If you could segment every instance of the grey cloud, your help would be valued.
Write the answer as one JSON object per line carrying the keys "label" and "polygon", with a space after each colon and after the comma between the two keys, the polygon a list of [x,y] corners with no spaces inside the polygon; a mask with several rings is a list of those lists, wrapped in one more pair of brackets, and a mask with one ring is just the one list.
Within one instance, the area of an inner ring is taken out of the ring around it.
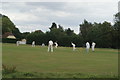
{"label": "grey cloud", "polygon": [[52,10],[62,10],[66,3],[64,2],[26,2],[26,5],[34,7],[39,7],[46,8]]}
{"label": "grey cloud", "polygon": [[[21,32],[25,31],[37,29],[48,30],[52,22],[57,22],[55,23],[60,24],[64,26],[65,28],[70,27],[76,31],[74,32],[78,32],[78,28],[80,23],[82,23],[84,19],[86,19],[91,22],[102,22],[106,20],[112,22],[114,17],[112,16],[117,13],[117,2],[77,2],[79,3],[75,2],[24,2],[16,3],[18,2],[14,2],[12,3],[3,3],[3,13],[9,17],[15,23],[18,28],[20,27]],[[26,28],[20,26],[27,26],[28,29],[26,30]],[[30,25],[30,27],[28,26]]]}

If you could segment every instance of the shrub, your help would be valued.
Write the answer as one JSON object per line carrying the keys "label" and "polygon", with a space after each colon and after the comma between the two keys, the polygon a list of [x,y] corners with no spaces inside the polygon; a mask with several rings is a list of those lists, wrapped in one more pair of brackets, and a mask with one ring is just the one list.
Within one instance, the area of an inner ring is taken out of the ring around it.
{"label": "shrub", "polygon": [[30,77],[35,76],[31,73],[25,73],[24,76],[32,76]]}
{"label": "shrub", "polygon": [[16,43],[17,39],[12,39],[6,38],[2,38],[2,42],[5,43]]}
{"label": "shrub", "polygon": [[2,66],[3,72],[3,74],[7,74],[16,72],[16,67],[14,66],[8,66],[3,64]]}

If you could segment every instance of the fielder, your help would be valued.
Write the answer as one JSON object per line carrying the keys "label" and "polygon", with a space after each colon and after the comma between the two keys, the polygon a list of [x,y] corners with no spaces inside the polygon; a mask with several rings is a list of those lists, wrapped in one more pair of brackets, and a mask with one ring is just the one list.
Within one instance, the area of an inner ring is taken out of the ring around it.
{"label": "fielder", "polygon": [[58,46],[58,43],[57,42],[53,43],[55,44],[55,48],[59,47]]}
{"label": "fielder", "polygon": [[44,45],[46,44],[42,43],[42,47],[46,46]]}
{"label": "fielder", "polygon": [[35,41],[32,42],[32,47],[35,47]]}
{"label": "fielder", "polygon": [[88,41],[86,44],[86,50],[88,54],[90,46],[89,42]]}
{"label": "fielder", "polygon": [[71,43],[73,47],[73,51],[75,51],[76,48],[74,47],[77,46],[73,43]]}
{"label": "fielder", "polygon": [[51,52],[53,52],[53,41],[51,39],[48,44],[48,53],[51,49]]}
{"label": "fielder", "polygon": [[16,45],[19,46],[19,41],[18,42],[17,40]]}
{"label": "fielder", "polygon": [[94,51],[94,50],[96,43],[92,42],[92,46],[90,47],[92,47],[92,51]]}

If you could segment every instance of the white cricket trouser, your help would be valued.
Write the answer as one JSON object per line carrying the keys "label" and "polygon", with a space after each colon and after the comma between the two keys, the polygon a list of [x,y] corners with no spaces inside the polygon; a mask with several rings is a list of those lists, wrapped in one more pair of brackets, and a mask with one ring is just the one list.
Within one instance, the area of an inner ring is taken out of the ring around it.
{"label": "white cricket trouser", "polygon": [[74,45],[73,47],[73,51],[76,49]]}
{"label": "white cricket trouser", "polygon": [[17,46],[19,46],[19,43],[17,41]]}
{"label": "white cricket trouser", "polygon": [[92,51],[94,51],[94,46],[92,46]]}
{"label": "white cricket trouser", "polygon": [[57,46],[54,47],[57,48]]}
{"label": "white cricket trouser", "polygon": [[51,52],[53,52],[53,47],[54,46],[50,45],[48,47],[48,53],[51,49]]}
{"label": "white cricket trouser", "polygon": [[89,52],[89,48],[87,46],[86,51]]}

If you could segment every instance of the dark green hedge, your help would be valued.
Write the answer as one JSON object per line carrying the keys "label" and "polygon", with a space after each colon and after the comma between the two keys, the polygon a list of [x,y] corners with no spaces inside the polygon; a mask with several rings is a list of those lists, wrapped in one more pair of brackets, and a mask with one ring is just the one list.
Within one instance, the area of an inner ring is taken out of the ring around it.
{"label": "dark green hedge", "polygon": [[5,43],[16,43],[17,39],[12,39],[6,38],[2,38],[2,42]]}

